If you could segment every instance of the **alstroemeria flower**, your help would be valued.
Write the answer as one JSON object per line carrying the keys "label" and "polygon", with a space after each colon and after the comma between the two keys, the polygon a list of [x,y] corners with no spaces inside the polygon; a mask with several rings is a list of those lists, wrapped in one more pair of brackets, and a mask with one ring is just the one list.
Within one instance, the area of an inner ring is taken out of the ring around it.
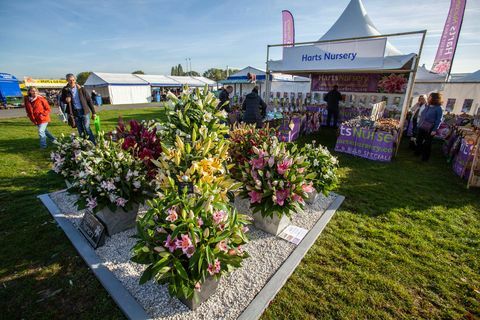
{"label": "alstroemeria flower", "polygon": [[125,199],[121,197],[118,197],[115,202],[116,202],[116,205],[122,207],[126,206],[125,205],[128,201]]}
{"label": "alstroemeria flower", "polygon": [[212,275],[219,273],[221,269],[221,264],[219,260],[217,259],[216,258],[213,264],[209,264],[207,270],[211,276]]}
{"label": "alstroemeria flower", "polygon": [[297,194],[293,194],[292,197],[293,201],[299,202],[303,204],[304,203],[304,199],[299,195]]}
{"label": "alstroemeria flower", "polygon": [[278,190],[275,192],[276,198],[276,203],[281,206],[283,206],[290,193],[290,191],[289,189],[286,189],[282,190]]}
{"label": "alstroemeria flower", "polygon": [[166,219],[168,221],[173,222],[178,219],[178,215],[176,211],[176,207],[174,206],[173,206],[167,210],[168,215]]}
{"label": "alstroemeria flower", "polygon": [[250,162],[253,168],[260,170],[264,168],[264,159],[262,158],[258,158],[256,159],[252,159]]}
{"label": "alstroemeria flower", "polygon": [[216,246],[220,251],[227,252],[228,250],[227,244],[226,240],[221,240],[223,241],[218,242]]}
{"label": "alstroemeria flower", "polygon": [[220,211],[215,211],[213,214],[213,219],[215,223],[216,224],[220,224],[226,217],[226,213],[222,210],[218,210]]}
{"label": "alstroemeria flower", "polygon": [[315,191],[314,187],[313,186],[312,182],[308,183],[310,184],[303,184],[302,186],[302,190],[307,193],[311,193]]}
{"label": "alstroemeria flower", "polygon": [[178,240],[170,238],[172,237],[170,236],[172,235],[168,235],[166,241],[164,243],[165,248],[169,249],[170,252],[174,252],[177,248],[176,241]]}
{"label": "alstroemeria flower", "polygon": [[181,239],[177,239],[175,243],[178,249],[182,249],[183,253],[187,255],[187,257],[191,257],[195,251],[191,240],[189,236],[190,235],[182,234],[181,237]]}
{"label": "alstroemeria flower", "polygon": [[281,163],[277,164],[277,171],[280,175],[284,175],[285,173],[290,167],[293,163],[292,159],[284,159]]}
{"label": "alstroemeria flower", "polygon": [[248,194],[250,197],[250,203],[261,203],[261,202],[263,195],[262,193],[257,192],[253,190],[248,193]]}

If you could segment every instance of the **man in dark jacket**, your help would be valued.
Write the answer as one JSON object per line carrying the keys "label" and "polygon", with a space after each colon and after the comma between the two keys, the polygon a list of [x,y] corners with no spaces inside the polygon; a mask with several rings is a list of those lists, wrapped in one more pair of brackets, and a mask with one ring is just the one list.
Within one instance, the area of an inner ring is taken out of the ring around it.
{"label": "man in dark jacket", "polygon": [[330,127],[331,119],[333,115],[333,125],[336,129],[339,113],[339,103],[342,99],[341,93],[338,91],[338,87],[339,86],[335,85],[332,90],[328,92],[324,98],[324,101],[327,102],[327,109],[328,113],[327,118],[327,126]]}
{"label": "man in dark jacket", "polygon": [[229,113],[231,112],[230,104],[230,100],[229,95],[230,94],[233,92],[233,87],[231,86],[227,86],[226,88],[222,88],[219,94],[219,98],[220,102],[219,101],[218,107],[219,109],[224,110]]}
{"label": "man in dark jacket", "polygon": [[261,98],[258,93],[258,87],[255,86],[250,94],[246,95],[245,99],[242,105],[243,111],[244,109],[243,122],[250,124],[256,123],[258,129],[264,125],[262,120],[266,113],[267,106]]}
{"label": "man in dark jacket", "polygon": [[95,120],[95,109],[91,97],[87,93],[84,87],[77,84],[75,76],[72,74],[67,74],[66,77],[68,84],[62,89],[61,100],[66,106],[66,112],[69,116],[72,112],[77,126],[77,129],[80,136],[88,136],[88,139],[95,143],[95,138],[91,129],[90,128],[90,111],[92,114],[91,118]]}

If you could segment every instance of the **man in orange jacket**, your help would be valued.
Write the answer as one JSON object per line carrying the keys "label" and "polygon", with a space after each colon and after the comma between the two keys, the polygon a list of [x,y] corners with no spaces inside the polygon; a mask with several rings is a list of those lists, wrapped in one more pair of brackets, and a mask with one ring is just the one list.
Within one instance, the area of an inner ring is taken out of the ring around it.
{"label": "man in orange jacket", "polygon": [[35,124],[37,127],[40,140],[40,148],[45,149],[47,146],[46,137],[53,141],[57,139],[48,131],[47,127],[50,120],[50,113],[51,109],[49,104],[47,100],[43,97],[39,95],[37,88],[31,87],[28,91],[28,95],[26,96],[24,102],[25,108],[27,115],[34,125]]}

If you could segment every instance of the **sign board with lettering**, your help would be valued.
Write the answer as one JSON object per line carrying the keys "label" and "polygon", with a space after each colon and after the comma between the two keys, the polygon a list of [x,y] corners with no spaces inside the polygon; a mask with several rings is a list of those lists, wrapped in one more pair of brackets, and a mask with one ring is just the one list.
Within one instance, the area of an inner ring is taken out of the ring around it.
{"label": "sign board with lettering", "polygon": [[80,232],[84,235],[87,240],[92,246],[95,249],[100,246],[102,246],[105,242],[105,235],[106,231],[105,227],[100,220],[96,218],[93,214],[89,212],[85,212],[85,213],[79,227]]}
{"label": "sign board with lettering", "polygon": [[377,69],[383,68],[385,48],[386,46],[386,38],[377,38],[373,39],[369,39],[321,43],[312,45],[289,47],[284,48],[283,59],[282,64],[276,67],[274,71],[322,71],[347,69],[354,70]]}
{"label": "sign board with lettering", "polygon": [[376,161],[387,162],[391,161],[395,148],[396,136],[388,132],[379,131],[374,129],[361,127],[349,127],[342,125],[340,128],[340,135],[337,139],[335,151],[354,155]]}

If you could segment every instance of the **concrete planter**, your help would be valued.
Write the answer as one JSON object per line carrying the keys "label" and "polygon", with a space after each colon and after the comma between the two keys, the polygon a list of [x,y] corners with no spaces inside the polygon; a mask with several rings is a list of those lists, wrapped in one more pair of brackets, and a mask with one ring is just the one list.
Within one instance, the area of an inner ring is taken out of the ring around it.
{"label": "concrete planter", "polygon": [[315,202],[319,195],[316,191],[313,191],[311,194],[310,192],[308,198],[305,199],[305,202],[308,204],[313,204]]}
{"label": "concrete planter", "polygon": [[268,233],[275,235],[275,236],[281,233],[287,226],[291,224],[290,218],[285,215],[280,216],[279,218],[278,214],[274,213],[272,218],[268,217],[264,217],[259,213],[254,213],[253,215],[255,228],[256,227]]}
{"label": "concrete planter", "polygon": [[107,230],[108,235],[111,236],[115,234],[126,230],[135,227],[136,223],[136,219],[139,207],[139,204],[133,204],[132,210],[128,211],[124,211],[123,208],[118,207],[115,211],[111,211],[108,207],[106,207],[96,213],[97,218],[104,224]]}
{"label": "concrete planter", "polygon": [[208,277],[202,285],[200,290],[194,290],[194,296],[190,299],[186,299],[180,298],[180,301],[186,305],[186,306],[192,310],[195,310],[212,295],[214,294],[218,286],[219,281],[212,277]]}

